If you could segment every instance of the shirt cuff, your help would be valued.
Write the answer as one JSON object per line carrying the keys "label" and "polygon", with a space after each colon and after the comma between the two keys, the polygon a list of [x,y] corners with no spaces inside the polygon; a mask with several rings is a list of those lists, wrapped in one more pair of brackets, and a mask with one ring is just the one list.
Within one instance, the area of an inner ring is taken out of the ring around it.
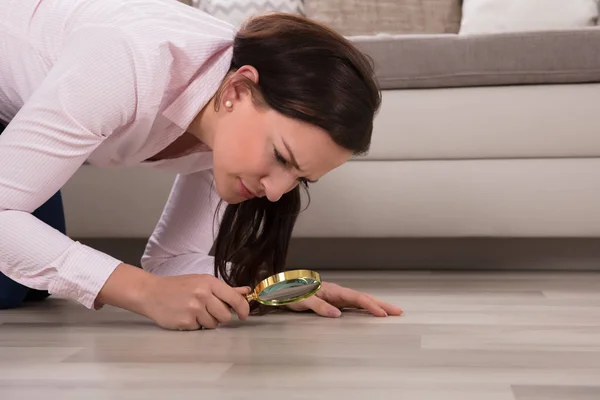
{"label": "shirt cuff", "polygon": [[122,261],[83,244],[79,242],[74,242],[61,256],[52,263],[51,268],[54,268],[58,274],[57,278],[50,284],[49,293],[63,297],[66,297],[77,301],[89,309],[99,309],[95,305],[95,299],[107,280],[117,267]]}

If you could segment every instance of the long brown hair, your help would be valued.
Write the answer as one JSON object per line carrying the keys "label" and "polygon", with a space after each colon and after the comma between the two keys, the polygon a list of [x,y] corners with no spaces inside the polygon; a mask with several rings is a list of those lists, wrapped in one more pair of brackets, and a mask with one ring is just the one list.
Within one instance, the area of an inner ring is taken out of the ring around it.
{"label": "long brown hair", "polygon": [[[260,76],[258,85],[247,82],[259,102],[288,117],[304,121],[324,129],[338,145],[358,155],[366,153],[370,146],[374,117],[381,103],[381,95],[375,79],[371,60],[359,51],[344,37],[325,26],[303,17],[290,14],[273,13],[250,19],[238,32],[233,42],[232,72],[245,65],[255,66]],[[265,197],[226,206],[214,246],[216,276],[220,276],[231,286],[254,285],[266,276],[284,270],[292,232],[301,208],[300,185],[272,203]],[[220,104],[218,92],[216,104]],[[230,271],[226,263],[231,263]]]}

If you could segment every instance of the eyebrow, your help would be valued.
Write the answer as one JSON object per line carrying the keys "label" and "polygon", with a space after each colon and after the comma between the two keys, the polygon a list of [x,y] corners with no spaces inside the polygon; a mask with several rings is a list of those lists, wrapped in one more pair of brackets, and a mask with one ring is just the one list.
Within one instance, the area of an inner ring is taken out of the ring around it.
{"label": "eyebrow", "polygon": [[[282,137],[282,141],[290,156],[292,165],[298,170],[301,172],[304,172],[300,167],[290,147],[284,139]],[[319,181],[317,180],[312,180],[305,178],[309,183],[316,183]]]}

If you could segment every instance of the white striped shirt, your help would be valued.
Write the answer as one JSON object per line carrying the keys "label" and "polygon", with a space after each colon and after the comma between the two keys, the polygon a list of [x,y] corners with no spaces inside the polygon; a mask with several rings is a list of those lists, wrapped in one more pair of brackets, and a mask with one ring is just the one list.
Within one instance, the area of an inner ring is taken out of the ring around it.
{"label": "white striped shirt", "polygon": [[213,217],[219,198],[212,188],[212,152],[206,151],[171,160],[145,162],[180,136],[214,94],[230,66],[235,31],[233,26],[174,0],[0,0],[0,119],[11,123],[0,137],[0,272],[27,286],[73,299],[92,309],[98,292],[121,261],[71,239],[37,220],[31,213],[64,185],[85,161],[100,167],[145,166],[174,171],[178,174],[167,204],[147,247],[141,266],[155,274],[212,273],[214,260],[207,255],[213,242]]}

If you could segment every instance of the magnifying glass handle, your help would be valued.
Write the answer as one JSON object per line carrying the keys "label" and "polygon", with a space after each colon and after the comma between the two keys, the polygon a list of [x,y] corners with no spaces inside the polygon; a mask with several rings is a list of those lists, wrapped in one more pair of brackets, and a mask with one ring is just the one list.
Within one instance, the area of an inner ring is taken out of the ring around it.
{"label": "magnifying glass handle", "polygon": [[251,293],[247,295],[246,294],[246,298],[248,302],[253,301],[255,301],[257,299],[257,295],[256,292],[253,292]]}

